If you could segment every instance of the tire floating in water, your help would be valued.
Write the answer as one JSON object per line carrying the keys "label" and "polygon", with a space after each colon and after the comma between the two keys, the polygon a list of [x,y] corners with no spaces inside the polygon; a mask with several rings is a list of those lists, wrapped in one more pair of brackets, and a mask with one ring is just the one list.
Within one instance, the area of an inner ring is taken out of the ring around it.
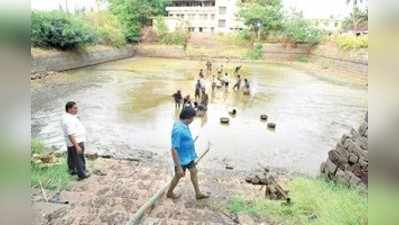
{"label": "tire floating in water", "polygon": [[267,121],[268,117],[266,114],[262,114],[260,117],[261,120],[263,121]]}
{"label": "tire floating in water", "polygon": [[221,119],[220,117],[220,122],[223,124],[229,124],[230,119],[226,117],[222,117]]}
{"label": "tire floating in water", "polygon": [[271,122],[267,124],[267,127],[271,129],[275,129],[276,128],[276,124]]}

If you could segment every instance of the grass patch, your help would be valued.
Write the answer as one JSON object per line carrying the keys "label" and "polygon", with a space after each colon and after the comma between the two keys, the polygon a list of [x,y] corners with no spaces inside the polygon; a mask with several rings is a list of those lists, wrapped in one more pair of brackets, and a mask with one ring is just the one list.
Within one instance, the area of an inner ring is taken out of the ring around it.
{"label": "grass patch", "polygon": [[229,201],[227,209],[231,212],[236,213],[246,213],[259,216],[269,220],[275,221],[283,224],[302,225],[363,225],[368,224],[368,203],[367,196],[361,193],[357,190],[351,189],[318,179],[300,178],[296,178],[287,184],[293,204],[291,205],[283,205],[278,201],[274,201],[263,199],[259,199],[248,201],[239,196],[234,197]]}
{"label": "grass patch", "polygon": [[308,63],[309,62],[309,58],[306,56],[301,56],[297,58],[297,61],[303,63]]}
{"label": "grass patch", "polygon": [[61,190],[66,188],[72,180],[72,178],[67,171],[66,159],[60,159],[60,163],[49,167],[41,167],[32,163],[31,164],[31,187],[40,187],[40,181],[44,188],[50,190]]}
{"label": "grass patch", "polygon": [[[44,187],[43,188],[51,190],[60,190],[66,188],[72,180],[72,178],[67,171],[67,166],[66,159],[62,158],[59,158],[59,163],[49,166],[44,166],[41,164],[37,164],[31,161],[31,187],[40,187],[40,181]],[[32,140],[31,147],[32,154],[43,154],[45,151],[45,147],[40,141],[36,140]]]}

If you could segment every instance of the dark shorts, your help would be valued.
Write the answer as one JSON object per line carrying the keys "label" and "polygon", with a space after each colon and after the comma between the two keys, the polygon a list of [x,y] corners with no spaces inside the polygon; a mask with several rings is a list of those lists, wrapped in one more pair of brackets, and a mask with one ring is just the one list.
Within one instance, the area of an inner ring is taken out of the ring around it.
{"label": "dark shorts", "polygon": [[[184,172],[188,169],[190,170],[191,169],[195,167],[196,166],[195,161],[191,161],[190,163],[186,165],[182,165],[182,168]],[[177,167],[175,167],[175,172],[177,169]]]}

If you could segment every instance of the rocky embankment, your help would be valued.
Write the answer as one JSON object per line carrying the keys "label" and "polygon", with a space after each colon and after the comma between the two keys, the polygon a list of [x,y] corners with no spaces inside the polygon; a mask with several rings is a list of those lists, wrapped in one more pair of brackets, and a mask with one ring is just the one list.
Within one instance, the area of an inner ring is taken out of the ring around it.
{"label": "rocky embankment", "polygon": [[321,173],[332,180],[350,187],[359,187],[367,189],[368,183],[368,119],[366,114],[365,120],[357,130],[352,129],[349,135],[344,134],[339,142],[337,143],[336,148],[329,152],[327,161],[321,164]]}

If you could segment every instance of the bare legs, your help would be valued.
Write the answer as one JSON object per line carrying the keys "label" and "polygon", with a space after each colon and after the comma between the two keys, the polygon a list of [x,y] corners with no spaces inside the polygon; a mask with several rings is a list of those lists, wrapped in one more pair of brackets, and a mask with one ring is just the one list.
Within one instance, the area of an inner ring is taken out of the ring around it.
{"label": "bare legs", "polygon": [[[201,193],[199,188],[198,175],[198,171],[196,167],[195,166],[189,169],[191,181],[195,192],[196,198],[197,199],[202,199],[209,198],[209,196]],[[175,195],[173,192],[177,185],[179,181],[183,176],[180,176],[176,174],[172,180],[171,184],[167,193],[167,197],[170,198],[175,199],[179,197],[180,196]]]}

